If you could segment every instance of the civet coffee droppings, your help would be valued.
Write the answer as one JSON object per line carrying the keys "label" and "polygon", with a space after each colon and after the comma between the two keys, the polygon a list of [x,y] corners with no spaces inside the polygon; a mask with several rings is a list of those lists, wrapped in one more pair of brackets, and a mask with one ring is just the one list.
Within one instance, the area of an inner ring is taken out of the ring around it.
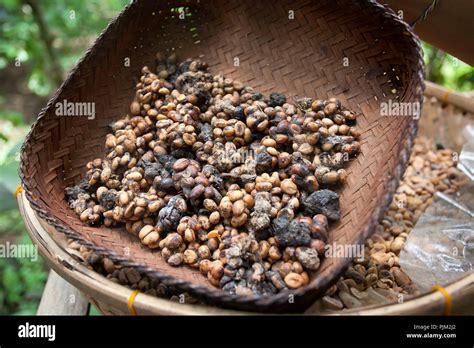
{"label": "civet coffee droppings", "polygon": [[149,248],[159,248],[164,259],[172,266],[188,266],[199,270],[215,286],[236,294],[273,294],[284,289],[293,289],[309,284],[308,271],[318,270],[327,239],[329,223],[340,219],[339,196],[334,190],[346,182],[347,174],[344,168],[348,161],[359,152],[359,131],[355,128],[356,114],[342,105],[338,99],[318,100],[303,98],[291,101],[283,94],[274,92],[267,97],[232,79],[209,73],[207,64],[197,59],[188,59],[178,64],[175,54],[168,57],[158,54],[155,74],[146,66],[136,87],[136,96],[130,107],[130,114],[112,124],[105,140],[106,156],[88,163],[86,177],[76,185],[66,189],[66,196],[70,206],[79,216],[81,221],[92,225],[121,226],[138,237]]}

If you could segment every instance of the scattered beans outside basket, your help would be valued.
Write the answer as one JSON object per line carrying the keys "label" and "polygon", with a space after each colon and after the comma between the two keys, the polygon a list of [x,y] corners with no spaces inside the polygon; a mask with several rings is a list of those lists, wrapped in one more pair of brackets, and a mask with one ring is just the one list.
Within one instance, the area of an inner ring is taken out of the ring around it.
{"label": "scattered beans outside basket", "polygon": [[113,123],[105,139],[106,155],[88,163],[86,178],[77,185],[66,189],[67,202],[83,221],[92,225],[123,226],[149,248],[159,248],[164,259],[172,266],[186,265],[201,271],[213,285],[231,293],[270,295],[284,289],[293,289],[309,284],[309,271],[318,270],[327,238],[329,223],[340,219],[339,197],[335,190],[346,181],[345,163],[359,152],[359,131],[355,129],[356,115],[335,98],[324,100],[301,98],[291,102],[282,94],[273,91],[268,98],[235,80],[208,73],[208,65],[197,59],[188,59],[178,65],[175,54],[168,57],[158,54],[156,74],[143,66],[141,79],[136,86],[136,97],[130,107],[131,114]]}
{"label": "scattered beans outside basket", "polygon": [[[435,191],[450,193],[458,191],[462,177],[456,167],[452,151],[448,149],[438,149],[432,140],[424,137],[418,137],[414,145],[410,162],[391,205],[373,236],[366,241],[365,246],[366,255],[364,259],[355,260],[351,267],[315,306],[309,310],[310,312],[347,309],[387,302],[400,302],[400,294],[407,299],[418,292],[412,281],[403,271],[398,262],[398,256],[406,239],[419,217],[430,204]],[[192,304],[198,302],[194,298],[157,282],[131,268],[115,265],[110,259],[102,257],[75,242],[69,240],[69,251],[84,261],[89,267],[102,274],[112,281],[130,288],[139,290],[151,295],[170,299],[177,302]]]}
{"label": "scattered beans outside basket", "polygon": [[461,172],[457,169],[452,150],[437,147],[433,140],[425,137],[418,137],[415,142],[409,164],[397,190],[391,205],[374,233],[365,243],[365,254],[363,258],[355,259],[345,274],[327,293],[321,300],[322,308],[328,310],[335,310],[393,301],[399,302],[419,293],[409,276],[404,272],[399,263],[399,253],[403,248],[406,240],[421,214],[431,205],[435,191],[449,194],[458,191],[463,181]]}

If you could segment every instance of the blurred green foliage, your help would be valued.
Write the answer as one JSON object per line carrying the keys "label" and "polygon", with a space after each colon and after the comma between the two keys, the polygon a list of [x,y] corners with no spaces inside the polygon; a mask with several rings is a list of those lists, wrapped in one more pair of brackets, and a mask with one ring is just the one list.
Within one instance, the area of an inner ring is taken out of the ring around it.
{"label": "blurred green foliage", "polygon": [[424,58],[426,66],[426,79],[451,89],[459,91],[470,91],[474,90],[474,68],[471,66],[448,54],[437,48],[423,42],[422,45],[424,52]]}
{"label": "blurred green foliage", "polygon": [[[55,67],[50,56],[46,54],[48,42],[43,39],[38,19],[27,0],[0,0],[0,70],[19,65],[27,68],[27,79],[25,83],[30,91],[39,96],[50,96],[58,86],[59,82],[55,77]],[[61,79],[75,63],[95,38],[129,1],[125,0],[95,0],[91,1],[73,0],[64,1],[48,0],[33,1],[38,7],[49,32],[51,49],[59,66]],[[29,125],[24,124],[22,113],[4,109],[5,96],[0,95],[0,243],[31,244],[19,213],[14,193],[20,181],[18,175],[18,153]],[[8,258],[0,260],[0,314],[35,314],[47,276],[41,257],[35,262],[25,258]]]}
{"label": "blurred green foliage", "polygon": [[[130,0],[69,0],[65,1],[49,0],[0,0],[0,76],[3,70],[19,64],[27,68],[27,74],[25,84],[34,95],[43,96],[51,95],[58,86],[61,80],[110,20],[127,4]],[[22,114],[14,111],[3,110],[4,96],[0,95],[0,244],[6,240],[18,243],[31,243],[28,238],[14,196],[15,188],[19,184],[18,169],[18,153],[24,136],[29,126],[24,123]],[[35,314],[46,276],[41,259],[36,262],[25,259],[0,259],[0,314]],[[427,72],[427,79],[450,88],[462,91],[474,90],[474,68],[423,42]],[[47,24],[42,27],[41,22]]]}
{"label": "blurred green foliage", "polygon": [[[29,127],[23,123],[22,115],[12,112],[0,112],[0,245],[5,246],[9,244],[33,245],[27,235],[15,198],[16,188],[20,181],[18,175],[18,154],[25,134]],[[35,315],[46,277],[42,261],[39,257],[35,260],[24,258],[5,258],[0,261],[0,314],[34,314]]]}
{"label": "blurred green foliage", "polygon": [[[124,0],[96,0],[92,1],[74,0],[63,1],[51,0],[36,0],[35,2],[40,9],[45,23],[52,39],[51,45],[60,66],[62,75],[70,69],[97,35],[105,28],[109,20],[115,16],[130,1]],[[28,87],[36,94],[45,96],[51,94],[57,86],[57,82],[52,78],[54,74],[51,58],[47,54],[45,43],[42,38],[38,19],[27,0],[1,0],[0,15],[0,69],[17,60],[29,67]]]}
{"label": "blurred green foliage", "polygon": [[[32,260],[28,258],[7,258],[0,263],[0,314],[35,314],[37,309],[47,275],[43,268],[43,263],[39,255],[37,260]],[[21,238],[15,241],[16,244],[28,245],[32,244],[28,236],[24,233]],[[0,221],[5,217],[0,213]]]}

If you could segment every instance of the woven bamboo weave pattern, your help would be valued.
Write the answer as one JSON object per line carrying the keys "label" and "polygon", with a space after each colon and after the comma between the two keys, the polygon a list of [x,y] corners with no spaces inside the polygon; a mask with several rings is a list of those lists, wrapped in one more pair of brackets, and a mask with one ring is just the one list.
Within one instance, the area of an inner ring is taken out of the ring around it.
{"label": "woven bamboo weave pattern", "polygon": [[[341,192],[341,222],[331,227],[329,243],[348,244],[359,243],[370,234],[389,203],[407,162],[418,122],[410,117],[380,117],[380,103],[389,99],[406,102],[421,102],[423,90],[423,64],[418,41],[407,25],[392,13],[373,1],[282,1],[141,1],[133,2],[108,27],[87,52],[40,114],[22,149],[21,174],[27,197],[41,217],[73,239],[126,265],[134,266],[211,304],[246,310],[274,312],[303,310],[320,296],[345,268],[349,260],[341,258],[327,258],[306,287],[293,291],[294,303],[288,303],[288,293],[283,292],[272,297],[230,295],[212,287],[200,273],[185,267],[173,268],[161,259],[159,253],[141,246],[138,239],[124,230],[85,226],[67,205],[64,196],[64,188],[79,181],[84,175],[86,162],[104,154],[104,143],[108,124],[126,114],[134,93],[134,86],[142,66],[147,65],[154,70],[154,53],[176,51],[180,58],[199,57],[208,63],[212,73],[219,73],[237,79],[263,93],[278,91],[290,96],[326,98],[334,96],[340,98],[343,104],[360,113],[356,127],[361,131],[361,154],[349,164],[349,181]],[[72,102],[95,102],[96,117],[92,120],[82,117],[60,117],[55,114],[55,103],[65,100]],[[190,15],[181,20],[172,9],[182,5]],[[130,59],[130,67],[123,63]]]}

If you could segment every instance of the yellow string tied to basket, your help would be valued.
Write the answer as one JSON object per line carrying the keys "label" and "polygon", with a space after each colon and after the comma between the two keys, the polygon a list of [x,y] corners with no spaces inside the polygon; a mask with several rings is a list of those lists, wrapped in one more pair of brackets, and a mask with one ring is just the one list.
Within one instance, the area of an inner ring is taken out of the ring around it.
{"label": "yellow string tied to basket", "polygon": [[21,185],[17,185],[15,191],[15,198],[18,194],[23,192],[23,189]]}
{"label": "yellow string tied to basket", "polygon": [[443,287],[439,285],[434,285],[433,288],[433,290],[440,292],[443,296],[445,300],[445,313],[443,313],[447,316],[451,315],[452,309],[452,298],[448,291]]}
{"label": "yellow string tied to basket", "polygon": [[442,96],[441,101],[445,103],[447,103],[450,95],[451,95],[451,92],[449,91],[445,91],[443,95]]}
{"label": "yellow string tied to basket", "polygon": [[138,290],[134,290],[129,297],[127,302],[127,306],[131,315],[136,316],[137,314],[137,313],[134,306],[134,301],[139,292]]}

